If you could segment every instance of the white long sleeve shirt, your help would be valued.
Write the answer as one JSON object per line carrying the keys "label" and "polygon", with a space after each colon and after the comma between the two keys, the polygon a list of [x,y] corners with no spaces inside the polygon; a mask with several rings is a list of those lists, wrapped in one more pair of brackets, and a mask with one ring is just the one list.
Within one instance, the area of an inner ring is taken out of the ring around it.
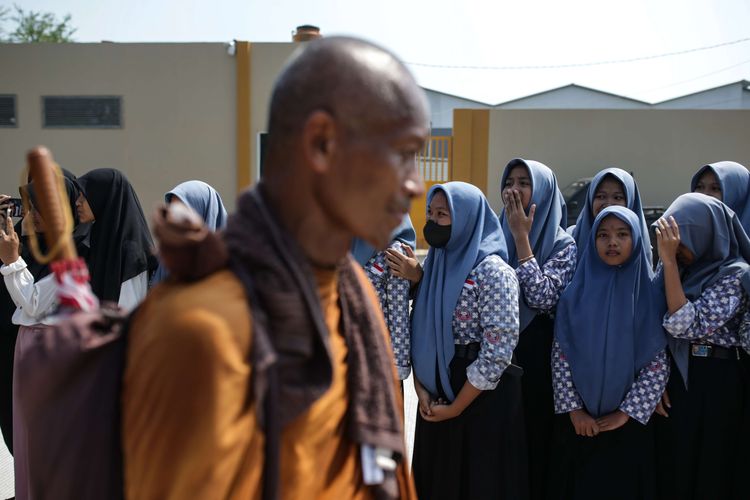
{"label": "white long sleeve shirt", "polygon": [[[57,287],[52,274],[48,275],[36,282],[23,259],[19,257],[17,261],[8,265],[3,265],[0,269],[6,287],[17,308],[12,318],[13,324],[28,326],[39,324],[52,324],[44,319],[55,311],[58,305],[57,296]],[[146,296],[148,284],[147,270],[123,283],[122,282],[118,305],[128,312],[135,308]]]}

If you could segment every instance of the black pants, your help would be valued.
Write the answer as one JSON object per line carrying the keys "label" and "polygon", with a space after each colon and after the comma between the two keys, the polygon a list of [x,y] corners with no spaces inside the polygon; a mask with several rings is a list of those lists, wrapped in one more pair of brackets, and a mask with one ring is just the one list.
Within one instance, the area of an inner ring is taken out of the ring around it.
{"label": "black pants", "polygon": [[520,334],[519,342],[514,352],[517,363],[525,370],[521,380],[528,456],[530,498],[536,500],[545,498],[549,473],[549,464],[554,423],[554,406],[552,386],[551,357],[554,321],[546,315],[538,315]]}
{"label": "black pants", "polygon": [[5,329],[0,331],[0,429],[2,432],[2,436],[11,454],[13,453],[13,407],[12,403],[13,385],[13,363],[15,346],[18,330],[18,326],[14,325],[10,325]]}
{"label": "black pants", "polygon": [[672,406],[668,419],[655,415],[657,438],[657,461],[660,498],[686,500],[697,499],[750,499],[750,487],[747,482],[750,460],[750,406],[749,402],[750,381],[747,356],[743,354],[742,360],[689,357],[689,382],[687,391],[681,376],[673,361],[671,375],[667,387]]}
{"label": "black pants", "polygon": [[595,500],[599,499],[618,500],[643,500],[656,498],[655,476],[658,472],[655,467],[654,450],[654,431],[652,421],[646,426],[632,419],[620,428],[613,431],[603,432],[595,437],[577,436],[568,413],[555,416],[555,434],[550,471],[550,485],[547,495],[549,499],[570,500]]}
{"label": "black pants", "polygon": [[[426,422],[417,411],[413,460],[413,474],[418,495],[421,500],[445,499],[456,500],[494,499],[525,500],[528,496],[527,463],[523,422],[520,379],[506,373],[502,377],[496,389],[482,392],[459,417],[438,423]],[[471,362],[465,359],[454,358],[450,364],[451,387],[456,395],[466,380],[466,368]]]}

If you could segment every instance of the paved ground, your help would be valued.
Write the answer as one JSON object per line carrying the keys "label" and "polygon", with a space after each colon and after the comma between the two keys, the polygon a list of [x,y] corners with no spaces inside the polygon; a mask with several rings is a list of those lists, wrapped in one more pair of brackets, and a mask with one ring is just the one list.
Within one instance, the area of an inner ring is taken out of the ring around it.
{"label": "paved ground", "polygon": [[14,496],[13,467],[13,460],[4,443],[0,437],[0,499],[7,499]]}
{"label": "paved ground", "polygon": [[405,428],[408,459],[409,466],[411,464],[411,460],[413,444],[415,421],[418,404],[417,398],[414,389],[412,376],[404,381],[404,395],[405,417]]}

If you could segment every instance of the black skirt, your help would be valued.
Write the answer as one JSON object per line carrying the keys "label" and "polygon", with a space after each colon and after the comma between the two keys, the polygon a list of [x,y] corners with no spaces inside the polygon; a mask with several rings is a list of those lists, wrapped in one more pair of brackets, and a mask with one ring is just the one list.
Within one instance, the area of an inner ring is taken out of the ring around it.
{"label": "black skirt", "polygon": [[518,364],[525,370],[521,380],[527,445],[530,498],[536,500],[545,498],[549,473],[549,463],[553,436],[554,418],[554,405],[552,385],[551,356],[554,322],[548,315],[537,315],[527,327],[521,332],[518,344],[514,352],[514,356]]}
{"label": "black skirt", "polygon": [[689,385],[686,391],[681,375],[673,362],[667,389],[672,407],[667,410],[670,418],[656,417],[657,458],[659,495],[661,499],[749,499],[750,491],[746,477],[750,468],[750,377],[748,373],[750,363],[743,352],[741,360],[689,357]]}
{"label": "black skirt", "polygon": [[563,500],[594,500],[598,499],[619,500],[638,500],[655,498],[656,492],[655,478],[654,431],[652,422],[645,426],[631,418],[621,427],[613,431],[603,432],[595,437],[578,436],[567,413],[555,416],[554,442],[550,466],[550,476],[547,498]]}
{"label": "black skirt", "polygon": [[[521,384],[519,378],[505,372],[495,390],[482,392],[460,416],[443,422],[433,423],[423,420],[417,411],[413,457],[413,473],[418,496],[422,500],[445,499],[493,499],[524,500],[528,497],[527,461],[521,398]],[[450,365],[451,384],[454,394],[458,394],[466,380],[466,368],[472,361],[454,357]]]}
{"label": "black skirt", "polygon": [[0,289],[0,429],[3,438],[11,454],[13,453],[12,400],[13,369],[15,345],[19,327],[12,324],[12,316],[16,309],[16,307],[3,283]]}

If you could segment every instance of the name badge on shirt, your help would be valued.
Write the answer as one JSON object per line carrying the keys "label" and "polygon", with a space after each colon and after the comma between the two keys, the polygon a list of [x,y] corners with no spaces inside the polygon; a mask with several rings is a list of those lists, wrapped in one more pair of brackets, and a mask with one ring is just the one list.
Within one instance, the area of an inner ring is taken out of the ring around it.
{"label": "name badge on shirt", "polygon": [[474,290],[477,286],[476,282],[470,279],[467,279],[464,284],[463,287],[469,290]]}
{"label": "name badge on shirt", "polygon": [[377,263],[373,263],[371,266],[371,271],[374,275],[378,276],[382,276],[385,272],[385,269]]}

